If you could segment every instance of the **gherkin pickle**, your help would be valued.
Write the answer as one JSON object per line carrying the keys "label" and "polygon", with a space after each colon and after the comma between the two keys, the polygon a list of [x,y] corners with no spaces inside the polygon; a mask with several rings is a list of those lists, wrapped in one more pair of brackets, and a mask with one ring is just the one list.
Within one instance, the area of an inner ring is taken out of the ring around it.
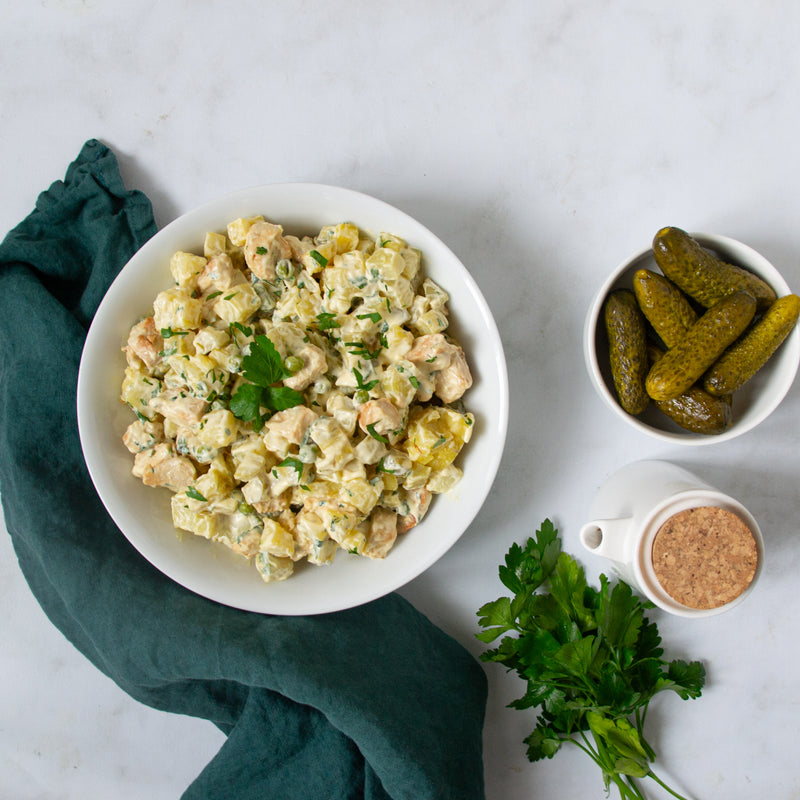
{"label": "gherkin pickle", "polygon": [[736,292],[715,304],[693,325],[686,332],[682,339],[665,353],[651,368],[646,379],[646,391],[652,399],[657,401],[668,400],[678,397],[688,390],[739,336],[749,324],[755,313],[757,301],[747,292]]}
{"label": "gherkin pickle", "polygon": [[654,237],[652,248],[655,260],[664,275],[704,307],[709,308],[723,298],[737,291],[746,291],[756,299],[759,310],[766,310],[776,299],[776,293],[767,283],[750,271],[723,261],[704,248],[686,232],[677,227],[664,227]]}
{"label": "gherkin pickle", "polygon": [[800,314],[800,297],[791,294],[780,298],[769,308],[763,316],[740,340],[735,343],[722,355],[705,376],[704,385],[707,392],[718,396],[728,394],[739,389],[760,370],[786,338],[794,327]]}
{"label": "gherkin pickle", "polygon": [[625,289],[619,289],[610,293],[605,302],[604,311],[605,324],[609,342],[609,354],[611,370],[615,390],[622,408],[627,412],[634,415],[642,413],[650,403],[645,387],[645,380],[648,369],[645,320],[632,291]]}
{"label": "gherkin pickle", "polygon": [[698,316],[685,294],[666,277],[647,269],[638,269],[633,278],[633,289],[640,308],[658,336],[668,348],[674,346],[682,337],[688,328],[697,321]]}
{"label": "gherkin pickle", "polygon": [[[696,383],[680,396],[669,400],[659,401],[654,403],[660,411],[685,430],[704,435],[717,435],[726,431],[732,423],[732,404],[730,396],[718,397],[711,395]],[[652,365],[663,356],[663,352],[651,343],[648,347],[648,356]]]}

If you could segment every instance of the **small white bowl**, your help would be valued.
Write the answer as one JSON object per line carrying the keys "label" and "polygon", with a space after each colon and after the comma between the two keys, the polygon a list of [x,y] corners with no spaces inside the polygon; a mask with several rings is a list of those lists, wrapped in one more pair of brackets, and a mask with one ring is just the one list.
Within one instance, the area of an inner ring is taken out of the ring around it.
{"label": "small white bowl", "polygon": [[[80,367],[77,398],[79,430],[86,463],[99,496],[118,527],[145,558],[172,579],[198,594],[230,606],[262,613],[297,615],[330,612],[363,604],[395,590],[422,573],[451,548],[475,518],[492,486],[504,448],[508,419],[508,378],[502,345],[494,319],[476,283],[457,257],[430,231],[404,213],[377,199],[346,189],[313,184],[255,186],[218,199],[184,215],[160,231],[137,252],[111,285],[97,312],[87,336]],[[287,233],[314,235],[322,226],[350,220],[367,233],[392,232],[422,251],[425,272],[450,293],[451,331],[465,349],[475,382],[464,398],[465,406],[476,415],[474,435],[457,461],[465,475],[450,495],[436,495],[423,522],[402,537],[383,562],[339,552],[333,566],[302,565],[288,581],[266,584],[251,564],[222,545],[186,533],[180,535],[172,525],[169,490],[148,488],[131,475],[132,459],[120,440],[133,416],[119,398],[125,362],[121,349],[133,324],[151,310],[156,293],[172,284],[168,261],[175,251],[201,252],[206,231],[224,231],[229,220],[259,214],[283,226]]]}
{"label": "small white bowl", "polygon": [[[584,358],[592,384],[602,400],[613,412],[631,426],[659,440],[685,445],[708,445],[732,439],[754,428],[774,411],[788,392],[795,378],[800,362],[800,327],[796,326],[767,364],[733,396],[733,423],[725,432],[715,435],[704,435],[685,430],[661,413],[652,403],[642,415],[634,416],[623,410],[618,401],[611,377],[608,354],[608,342],[603,319],[603,304],[609,293],[618,288],[633,288],[633,274],[641,268],[659,272],[650,246],[637,252],[620,264],[605,281],[595,296],[586,317],[583,336]],[[778,270],[763,256],[748,246],[729,237],[702,233],[691,233],[694,239],[726,261],[750,270],[766,281],[780,297],[792,291]]]}

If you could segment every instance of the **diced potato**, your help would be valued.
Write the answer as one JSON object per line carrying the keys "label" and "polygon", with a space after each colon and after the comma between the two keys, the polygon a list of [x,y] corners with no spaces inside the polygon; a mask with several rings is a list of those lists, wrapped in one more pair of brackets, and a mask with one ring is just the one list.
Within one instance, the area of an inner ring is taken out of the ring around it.
{"label": "diced potato", "polygon": [[401,252],[405,265],[403,271],[403,276],[413,282],[419,273],[421,266],[421,256],[420,251],[412,248],[404,248]]}
{"label": "diced potato", "polygon": [[172,255],[170,262],[170,270],[173,277],[178,285],[186,288],[191,292],[196,286],[196,282],[197,276],[201,273],[207,262],[205,257],[182,251],[178,251]]}
{"label": "diced potato", "polygon": [[227,373],[222,369],[208,356],[201,354],[189,356],[171,356],[166,360],[174,376],[172,386],[175,387],[175,380],[179,381],[178,385],[187,387],[191,395],[211,402],[217,396],[225,392],[229,377]]}
{"label": "diced potato", "polygon": [[228,323],[246,323],[261,306],[261,300],[252,285],[247,283],[242,283],[233,287],[228,291],[222,293],[214,303],[213,308],[214,312],[219,318]]}
{"label": "diced potato", "polygon": [[159,293],[154,302],[154,316],[155,324],[158,329],[169,329],[183,331],[196,329],[200,327],[202,316],[202,301],[192,297],[183,287],[175,287]]}
{"label": "diced potato", "polygon": [[379,355],[379,362],[388,364],[403,360],[405,356],[412,348],[414,341],[414,335],[400,325],[390,325],[384,335],[384,340],[385,344]]}
{"label": "diced potato", "polygon": [[373,486],[365,479],[357,479],[344,482],[341,485],[340,497],[346,503],[355,507],[361,514],[365,515],[369,514],[379,501],[380,497],[380,487]]}
{"label": "diced potato", "polygon": [[260,541],[260,552],[279,557],[287,558],[291,558],[294,552],[295,547],[294,538],[291,533],[284,528],[279,522],[267,518],[264,522],[264,526]]}
{"label": "diced potato", "polygon": [[340,548],[352,554],[362,554],[366,547],[367,541],[367,535],[366,531],[358,528],[354,528],[349,531],[343,536],[339,542]]}
{"label": "diced potato", "polygon": [[341,223],[334,225],[326,226],[322,228],[317,238],[318,244],[329,242],[334,245],[336,254],[343,254],[357,249],[359,241],[359,231],[356,225],[352,223]]}
{"label": "diced potato", "polygon": [[216,328],[208,327],[203,327],[194,337],[193,342],[196,353],[208,355],[212,350],[222,348],[230,342],[230,337],[227,332]]}
{"label": "diced potato", "polygon": [[322,271],[333,259],[337,252],[336,245],[333,241],[329,241],[323,243],[317,244],[302,256],[301,261],[302,266],[307,270],[309,274],[314,275]]}
{"label": "diced potato", "polygon": [[196,480],[194,486],[197,492],[210,502],[219,501],[230,495],[233,488],[233,481],[232,476],[223,458],[219,457],[212,461],[209,470]]}
{"label": "diced potato", "polygon": [[257,476],[273,465],[272,460],[268,462],[267,451],[261,438],[258,434],[252,434],[243,439],[231,445],[231,455],[234,466],[234,477],[237,481],[244,482],[249,481]]}
{"label": "diced potato", "polygon": [[426,485],[431,473],[431,468],[420,463],[414,463],[411,469],[403,479],[403,486],[410,490],[423,488]]}
{"label": "diced potato", "polygon": [[459,483],[464,473],[452,463],[441,469],[433,471],[425,487],[432,493],[445,493],[451,491]]}
{"label": "diced potato", "polygon": [[416,408],[412,412],[408,428],[408,437],[403,446],[412,461],[428,466],[435,470],[443,468],[451,463],[471,436],[472,430],[471,415],[465,415],[444,407],[429,407],[424,409]]}
{"label": "diced potato", "polygon": [[204,241],[204,255],[207,260],[217,255],[226,253],[228,249],[228,240],[226,235],[218,232],[207,232]]}
{"label": "diced potato", "polygon": [[149,420],[153,420],[158,412],[150,405],[150,401],[161,393],[163,387],[161,381],[149,375],[145,372],[128,366],[124,373],[124,377],[121,389],[121,400],[129,405],[133,411]]}
{"label": "diced potato", "polygon": [[192,510],[190,506],[191,500],[183,493],[179,493],[172,496],[171,501],[172,516],[175,527],[185,530],[208,539],[216,538],[218,530],[218,519],[212,512]]}
{"label": "diced potato", "polygon": [[263,221],[264,217],[259,215],[248,218],[239,218],[229,223],[227,227],[227,232],[228,238],[233,245],[237,247],[244,247],[248,231],[256,222]]}
{"label": "diced potato", "polygon": [[392,282],[387,284],[387,288],[386,293],[390,300],[393,306],[408,307],[412,304],[414,297],[414,290],[410,282],[407,278],[400,276]]}
{"label": "diced potato", "polygon": [[409,361],[401,361],[389,365],[383,372],[380,379],[380,385],[387,399],[399,408],[407,408],[413,401],[416,395],[419,384],[416,367]]}
{"label": "diced potato", "polygon": [[229,446],[238,438],[239,430],[239,423],[230,410],[226,409],[216,409],[205,414],[202,419],[197,434],[199,440],[209,447],[218,449]]}
{"label": "diced potato", "polygon": [[407,246],[407,244],[403,239],[396,235],[386,232],[380,232],[376,240],[376,247],[390,249],[399,252],[403,251]]}
{"label": "diced potato", "polygon": [[395,281],[402,276],[406,263],[400,253],[394,250],[384,246],[379,248],[367,259],[366,263],[367,273],[378,276],[382,281],[391,282]]}
{"label": "diced potato", "polygon": [[264,581],[269,582],[286,580],[293,574],[294,566],[293,561],[289,558],[284,558],[276,556],[263,552],[259,552],[255,558],[255,566]]}

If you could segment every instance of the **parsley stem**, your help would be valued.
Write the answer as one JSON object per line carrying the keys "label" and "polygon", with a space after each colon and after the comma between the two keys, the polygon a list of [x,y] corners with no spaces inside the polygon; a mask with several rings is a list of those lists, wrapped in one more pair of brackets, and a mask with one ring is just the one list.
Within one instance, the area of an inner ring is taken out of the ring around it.
{"label": "parsley stem", "polygon": [[654,780],[666,791],[678,800],[688,800],[684,796],[676,792],[672,789],[664,782],[650,769],[648,776]]}

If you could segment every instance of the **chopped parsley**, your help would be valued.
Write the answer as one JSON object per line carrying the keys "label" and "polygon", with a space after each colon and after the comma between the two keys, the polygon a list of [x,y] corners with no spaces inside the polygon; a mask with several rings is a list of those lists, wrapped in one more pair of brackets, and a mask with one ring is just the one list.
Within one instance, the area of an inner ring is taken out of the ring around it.
{"label": "chopped parsley", "polygon": [[188,333],[188,331],[175,331],[170,327],[165,328],[161,328],[160,333],[163,339],[170,338],[174,336],[186,336]]}
{"label": "chopped parsley", "polygon": [[364,358],[368,360],[373,360],[378,357],[382,348],[380,345],[377,350],[371,351],[363,341],[344,342],[349,352],[352,355]]}
{"label": "chopped parsley", "polygon": [[371,437],[384,444],[388,444],[388,439],[375,431],[375,427],[376,423],[372,423],[366,426],[368,432]]}
{"label": "chopped parsley", "polygon": [[199,501],[203,502],[207,502],[207,499],[193,486],[191,486],[186,489],[186,495],[190,498]]}
{"label": "chopped parsley", "polygon": [[336,321],[336,314],[332,312],[322,312],[316,316],[318,327],[320,331],[328,330],[341,327],[339,322]]}
{"label": "chopped parsley", "polygon": [[289,467],[295,470],[295,471],[299,480],[302,475],[304,467],[303,463],[297,458],[292,457],[286,457],[277,467]]}
{"label": "chopped parsley", "polygon": [[309,251],[309,255],[323,268],[327,266],[329,262],[327,258],[321,254],[318,250],[314,249]]}
{"label": "chopped parsley", "polygon": [[358,369],[352,369],[357,382],[357,389],[361,390],[369,391],[380,382],[376,379],[372,380],[373,381],[364,382],[364,379]]}

